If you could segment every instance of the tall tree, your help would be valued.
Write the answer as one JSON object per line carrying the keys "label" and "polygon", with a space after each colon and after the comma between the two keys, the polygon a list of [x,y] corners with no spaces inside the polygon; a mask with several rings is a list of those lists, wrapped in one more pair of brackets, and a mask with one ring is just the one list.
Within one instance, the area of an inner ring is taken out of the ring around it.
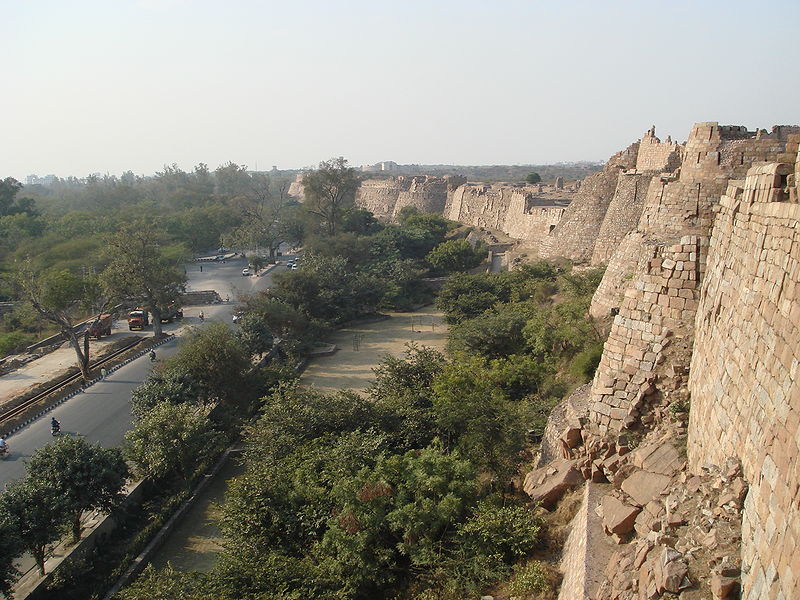
{"label": "tall tree", "polygon": [[4,179],[0,179],[0,216],[5,216],[25,213],[35,217],[37,213],[34,207],[34,201],[30,198],[17,198],[16,196],[22,188],[22,184],[13,178],[8,177]]}
{"label": "tall tree", "polygon": [[248,190],[235,198],[232,202],[241,215],[242,223],[223,238],[225,246],[244,250],[266,248],[269,253],[270,260],[274,259],[275,253],[280,245],[288,236],[282,217],[288,205],[287,185],[279,185],[277,192],[273,191],[269,177],[258,174],[251,177],[251,183]]}
{"label": "tall tree", "polygon": [[160,478],[174,473],[180,477],[188,487],[197,465],[220,447],[220,437],[212,428],[208,415],[211,407],[185,404],[176,405],[169,402],[161,402],[142,415],[131,430],[125,436],[126,440],[125,451],[127,458],[131,460],[140,474]]}
{"label": "tall tree", "polygon": [[149,310],[152,315],[154,336],[159,338],[163,335],[161,325],[161,316],[170,303],[178,301],[180,294],[185,288],[186,277],[184,272],[177,268],[177,263],[172,257],[168,257],[161,245],[162,238],[159,232],[141,221],[123,226],[120,231],[107,237],[110,262],[101,277],[106,288],[118,296],[132,301]]}
{"label": "tall tree", "polygon": [[15,559],[22,553],[22,547],[19,532],[10,514],[0,511],[0,539],[4,540],[0,549],[0,593],[4,594],[6,598],[11,598],[11,588],[19,573],[14,564]]}
{"label": "tall tree", "polygon": [[18,534],[18,540],[24,550],[30,552],[34,559],[41,575],[45,574],[45,560],[49,546],[60,538],[68,517],[66,510],[66,504],[59,490],[54,486],[26,478],[10,486],[0,497],[0,520],[10,524]]}
{"label": "tall tree", "polygon": [[305,175],[303,182],[306,209],[312,214],[319,218],[328,235],[335,235],[344,210],[352,206],[360,181],[355,169],[348,166],[347,160],[342,157],[338,157],[320,163],[318,169]]}
{"label": "tall tree", "polygon": [[37,273],[28,260],[17,267],[13,274],[13,279],[19,293],[43,318],[57,325],[75,351],[83,378],[89,380],[89,346],[88,331],[78,331],[75,326],[87,312],[96,309],[98,315],[110,306],[113,296],[103,292],[96,278],[92,276],[80,277],[67,270],[48,270]]}
{"label": "tall tree", "polygon": [[72,541],[77,542],[80,538],[81,527],[80,520],[83,513],[89,510],[101,510],[108,513],[123,499],[122,490],[129,473],[127,465],[120,450],[116,448],[105,449],[98,445],[93,445],[80,438],[74,438],[65,436],[37,450],[31,457],[26,467],[29,478],[44,485],[51,485],[57,489],[65,506],[65,510],[71,517]]}

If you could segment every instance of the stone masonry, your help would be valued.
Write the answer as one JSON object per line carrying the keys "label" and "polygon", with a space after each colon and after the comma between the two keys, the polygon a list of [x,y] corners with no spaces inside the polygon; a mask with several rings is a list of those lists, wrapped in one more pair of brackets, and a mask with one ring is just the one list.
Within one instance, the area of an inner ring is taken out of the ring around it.
{"label": "stone masonry", "polygon": [[355,202],[357,206],[370,210],[377,217],[390,220],[394,220],[401,209],[407,206],[416,207],[421,213],[444,213],[449,194],[457,187],[465,182],[464,177],[402,176],[385,179],[375,179],[363,181],[357,193]]}
{"label": "stone masonry", "polygon": [[[750,168],[744,181],[730,181],[715,221],[708,259],[708,268],[697,313],[695,347],[689,380],[692,402],[690,414],[688,454],[691,468],[696,472],[707,463],[720,464],[729,456],[739,457],[750,488],[744,507],[742,539],[742,598],[749,600],[800,599],[800,411],[800,343],[800,204],[796,204],[797,188],[789,183],[796,168],[794,164],[774,163]],[[800,135],[788,143],[787,151],[796,153]]]}
{"label": "stone masonry", "polygon": [[545,238],[561,219],[565,209],[569,204],[569,192],[562,191],[555,195],[549,190],[545,191],[542,185],[506,184],[482,184],[468,183],[457,188],[451,195],[444,216],[449,219],[467,224],[501,231],[516,239],[538,242]]}
{"label": "stone masonry", "polygon": [[647,246],[649,259],[644,268],[627,291],[618,315],[616,316],[599,365],[592,389],[592,397],[589,407],[590,419],[604,432],[611,430],[618,431],[637,422],[644,406],[656,392],[656,381],[678,373],[668,373],[667,369],[682,369],[681,365],[664,364],[666,348],[677,341],[685,346],[687,337],[691,336],[692,324],[684,320],[684,314],[697,310],[699,282],[701,278],[702,265],[699,259],[702,240],[696,236],[684,236],[676,244]]}

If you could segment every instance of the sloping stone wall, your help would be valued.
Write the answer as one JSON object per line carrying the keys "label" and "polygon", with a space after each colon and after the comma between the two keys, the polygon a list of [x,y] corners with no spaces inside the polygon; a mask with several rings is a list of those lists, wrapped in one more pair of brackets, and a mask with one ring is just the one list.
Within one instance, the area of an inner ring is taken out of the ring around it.
{"label": "sloping stone wall", "polygon": [[355,204],[370,211],[377,217],[390,220],[394,220],[401,209],[407,206],[416,207],[421,213],[433,213],[440,214],[444,213],[448,200],[448,193],[466,181],[462,177],[401,176],[385,179],[375,179],[362,181],[356,196]]}
{"label": "sloping stone wall", "polygon": [[602,171],[592,174],[583,181],[577,194],[566,210],[561,220],[540,247],[539,253],[543,258],[564,257],[577,262],[589,262],[593,255],[595,243],[608,208],[614,196],[621,171],[635,167],[639,143],[636,142],[610,159]]}
{"label": "sloping stone wall", "polygon": [[614,195],[604,216],[594,247],[591,260],[593,265],[607,264],[609,260],[627,234],[636,229],[643,210],[651,182],[656,181],[657,186],[659,181],[651,172],[644,173],[637,171],[623,171],[619,177]]}
{"label": "sloping stone wall", "polygon": [[[745,183],[732,181],[720,203],[709,250],[707,277],[703,287],[696,324],[696,339],[689,380],[691,399],[688,454],[691,468],[697,471],[706,463],[722,464],[729,455],[740,458],[750,490],[745,503],[742,538],[743,598],[748,600],[800,598],[800,400],[800,233],[800,205],[786,202],[785,186],[794,166],[778,164],[751,168]],[[792,141],[789,150],[797,150],[797,141]]]}
{"label": "sloping stone wall", "polygon": [[643,407],[656,392],[656,380],[668,376],[666,369],[675,366],[664,364],[668,345],[678,343],[684,346],[691,343],[692,323],[683,317],[687,312],[693,315],[698,303],[698,290],[702,267],[699,257],[703,240],[695,236],[686,236],[677,243],[670,245],[645,245],[649,259],[631,287],[626,290],[620,311],[615,319],[594,379],[589,407],[589,417],[604,434],[607,430],[618,431],[637,422]]}

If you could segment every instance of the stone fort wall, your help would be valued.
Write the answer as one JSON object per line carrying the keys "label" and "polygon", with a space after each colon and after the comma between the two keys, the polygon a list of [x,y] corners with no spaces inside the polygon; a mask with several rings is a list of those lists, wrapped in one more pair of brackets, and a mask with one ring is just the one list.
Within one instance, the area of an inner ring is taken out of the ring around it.
{"label": "stone fort wall", "polygon": [[569,201],[543,197],[541,197],[539,185],[509,184],[481,184],[470,183],[459,186],[451,195],[444,216],[449,219],[467,224],[501,231],[514,238],[530,241],[542,241],[560,220]]}
{"label": "stone fort wall", "polygon": [[591,259],[597,237],[609,206],[614,196],[621,171],[634,168],[636,163],[639,143],[636,142],[623,151],[613,156],[601,171],[593,174],[584,179],[576,196],[565,211],[561,220],[539,248],[539,255],[544,258],[565,257],[577,262],[587,262]]}
{"label": "stone fort wall", "polygon": [[[611,259],[605,278],[593,300],[592,314],[607,314],[608,307],[618,308],[589,396],[589,422],[602,433],[617,432],[649,420],[653,402],[664,406],[691,393],[688,451],[690,467],[696,473],[706,464],[724,464],[727,457],[739,457],[750,490],[744,507],[742,545],[744,599],[800,597],[800,500],[800,393],[796,384],[800,361],[800,311],[796,296],[800,294],[800,206],[794,180],[800,172],[796,159],[799,137],[792,135],[793,128],[775,128],[771,134],[702,123],[694,127],[679,175],[655,181],[650,186],[637,230],[627,235]],[[734,179],[744,173],[746,181]]]}
{"label": "stone fort wall", "polygon": [[375,179],[362,181],[356,196],[356,205],[372,212],[378,217],[390,220],[394,220],[402,208],[409,206],[417,208],[421,212],[443,214],[451,191],[466,181],[463,177],[401,176],[385,179]]}
{"label": "stone fort wall", "polygon": [[[750,488],[744,507],[742,541],[744,599],[800,598],[800,387],[798,381],[800,358],[800,204],[786,201],[787,176],[795,170],[794,165],[774,163],[750,168],[745,181],[731,181],[719,204],[710,245],[706,274],[697,314],[695,346],[689,379],[691,397],[688,454],[691,468],[696,472],[706,463],[723,464],[727,457],[739,457]],[[796,151],[798,143],[792,142],[789,149]]]}

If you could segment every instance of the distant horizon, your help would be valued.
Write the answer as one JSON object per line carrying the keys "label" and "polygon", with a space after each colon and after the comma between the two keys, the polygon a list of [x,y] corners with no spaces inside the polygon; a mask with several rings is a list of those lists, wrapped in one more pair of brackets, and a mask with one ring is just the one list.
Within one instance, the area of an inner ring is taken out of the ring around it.
{"label": "distant horizon", "polygon": [[[477,164],[433,163],[394,163],[400,168],[414,167],[429,168],[477,168],[500,167],[514,167],[518,168],[584,165],[604,165],[607,161],[576,160],[547,163],[519,163],[515,164],[499,163]],[[138,173],[131,170],[126,170],[116,173],[94,171],[81,175],[76,174],[60,175],[53,173],[29,173],[21,178],[3,174],[0,178],[11,177],[24,184],[27,177],[34,176],[40,178],[54,176],[62,181],[71,178],[82,180],[92,176],[111,177],[120,177],[129,171],[138,177],[153,177],[157,175],[158,171],[151,173]],[[277,172],[303,172],[314,168],[318,165],[305,167],[277,168]],[[269,169],[258,169],[252,168],[248,165],[238,165],[246,167],[246,172],[251,174],[255,173],[268,174],[274,169],[271,165]],[[184,172],[192,172],[197,165],[193,165],[187,168],[177,163],[170,163],[163,166],[171,166],[175,165]],[[378,161],[361,165],[348,164],[358,170],[364,167],[374,166],[386,161]],[[217,167],[222,166],[226,163],[214,167],[207,163],[201,163],[207,165],[210,171],[214,171]],[[382,173],[391,174],[392,171],[383,171]],[[379,170],[372,173],[381,173]]]}
{"label": "distant horizon", "polygon": [[685,140],[694,122],[709,121],[759,128],[800,122],[795,100],[800,94],[800,72],[791,68],[800,58],[794,26],[800,19],[800,3],[789,0],[765,0],[757,5],[743,0],[675,1],[668,3],[570,1],[555,4],[532,0],[408,2],[397,4],[360,0],[337,4],[308,0],[292,3],[246,0],[224,4],[208,0],[76,0],[70,3],[0,0],[4,9],[0,30],[0,52],[7,88],[0,101],[4,123],[0,157],[0,176],[24,180],[29,174],[84,177],[90,173],[154,173],[175,162],[188,171],[201,161],[211,166],[233,162],[255,170],[303,170],[340,154],[358,167],[390,158],[399,164],[512,165],[604,162],[656,125],[658,137]]}

